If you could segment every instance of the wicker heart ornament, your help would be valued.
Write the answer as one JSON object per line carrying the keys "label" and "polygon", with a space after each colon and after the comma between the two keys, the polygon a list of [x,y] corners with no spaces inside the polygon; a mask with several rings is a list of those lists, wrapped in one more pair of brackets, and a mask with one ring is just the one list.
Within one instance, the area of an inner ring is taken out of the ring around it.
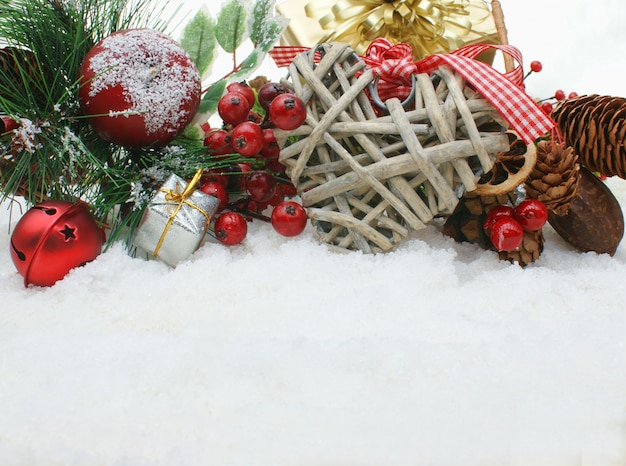
{"label": "wicker heart ornament", "polygon": [[478,189],[481,176],[490,171],[498,153],[509,151],[509,139],[504,132],[509,125],[491,104],[466,84],[463,78],[445,65],[430,74],[414,74],[410,94],[403,101],[394,97],[382,103],[377,97],[378,78],[347,44],[325,44],[295,57],[289,68],[289,84],[300,98],[307,103],[307,119],[304,125],[295,131],[277,133],[281,149],[280,159],[297,189],[321,240],[333,247],[371,253],[389,251],[412,230],[420,229],[437,217],[451,214],[464,193]]}

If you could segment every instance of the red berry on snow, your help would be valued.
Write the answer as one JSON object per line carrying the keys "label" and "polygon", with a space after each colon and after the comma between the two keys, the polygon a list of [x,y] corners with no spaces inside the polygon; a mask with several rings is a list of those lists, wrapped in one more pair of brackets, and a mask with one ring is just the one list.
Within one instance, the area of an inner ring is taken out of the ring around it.
{"label": "red berry on snow", "polygon": [[294,201],[284,201],[276,206],[272,211],[271,218],[271,223],[274,229],[280,234],[287,237],[295,236],[299,234],[305,229],[307,221],[307,213],[303,206]]}
{"label": "red berry on snow", "polygon": [[231,136],[231,145],[236,152],[244,156],[253,156],[259,153],[263,147],[264,143],[263,132],[261,128],[258,124],[249,121],[240,122],[232,131]]}
{"label": "red berry on snow", "polygon": [[515,209],[515,218],[520,223],[524,230],[529,231],[538,231],[544,226],[548,219],[548,211],[545,205],[540,201],[536,199],[526,199],[519,204]]}
{"label": "red berry on snow", "polygon": [[236,212],[224,212],[216,220],[214,227],[214,230],[217,240],[226,245],[235,245],[241,243],[247,234],[247,223],[244,217],[240,214]]}
{"label": "red berry on snow", "polygon": [[192,59],[179,44],[160,32],[150,29],[129,29],[114,32],[97,43],[86,55],[81,66],[79,96],[82,113],[87,116],[92,127],[99,136],[110,142],[128,147],[162,146],[174,139],[192,120],[199,107],[201,95],[200,75]]}
{"label": "red berry on snow", "polygon": [[218,100],[218,113],[224,122],[232,125],[236,125],[246,120],[252,106],[242,93],[236,92],[227,92]]}
{"label": "red berry on snow", "polygon": [[517,249],[522,243],[524,236],[524,230],[518,221],[512,218],[501,218],[495,222],[490,231],[490,239],[492,243],[498,251],[512,251]]}
{"label": "red berry on snow", "polygon": [[268,111],[270,121],[277,127],[284,130],[293,130],[299,127],[305,122],[307,114],[305,104],[300,98],[293,94],[289,93],[278,95],[271,103]]}

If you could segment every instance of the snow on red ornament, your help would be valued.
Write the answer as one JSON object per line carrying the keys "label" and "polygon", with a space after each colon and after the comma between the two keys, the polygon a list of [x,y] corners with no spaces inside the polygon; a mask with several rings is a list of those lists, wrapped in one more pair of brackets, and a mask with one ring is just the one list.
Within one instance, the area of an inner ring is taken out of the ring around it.
{"label": "snow on red ornament", "polygon": [[163,146],[172,140],[191,122],[199,107],[201,96],[201,83],[198,69],[189,55],[178,43],[160,32],[150,29],[129,29],[115,32],[98,42],[86,55],[81,67],[79,96],[83,113],[87,116],[95,132],[109,142],[127,147]]}
{"label": "snow on red ornament", "polygon": [[24,285],[51,286],[66,276],[69,271],[94,259],[101,253],[105,238],[104,231],[98,226],[84,203],[74,203],[66,201],[50,200],[37,204],[24,214],[15,227],[11,236],[10,249],[12,259],[18,271],[24,278]]}

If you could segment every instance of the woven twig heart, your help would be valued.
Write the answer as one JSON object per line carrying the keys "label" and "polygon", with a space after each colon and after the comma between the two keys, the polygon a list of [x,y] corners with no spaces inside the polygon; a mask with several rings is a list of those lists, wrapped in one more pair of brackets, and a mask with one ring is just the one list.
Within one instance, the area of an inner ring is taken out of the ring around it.
{"label": "woven twig heart", "polygon": [[[297,56],[290,67],[290,83],[295,93],[307,103],[307,121],[297,131],[277,132],[281,146],[280,158],[298,191],[322,241],[330,245],[370,253],[390,250],[413,229],[421,229],[434,218],[452,213],[462,193],[475,190],[478,177],[491,169],[496,154],[509,149],[508,139],[502,132],[507,125],[492,106],[464,84],[463,79],[444,66],[431,75],[419,74],[415,76],[410,110],[406,111],[407,103],[395,98],[387,100],[385,113],[373,105],[370,96],[375,95],[376,77],[347,45],[341,44],[323,44],[317,48]],[[318,64],[313,60],[316,52],[322,56]]]}

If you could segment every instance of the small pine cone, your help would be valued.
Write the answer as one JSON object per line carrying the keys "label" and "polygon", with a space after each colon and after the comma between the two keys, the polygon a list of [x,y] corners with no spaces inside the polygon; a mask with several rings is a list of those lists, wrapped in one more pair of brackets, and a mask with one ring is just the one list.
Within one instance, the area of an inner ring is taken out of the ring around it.
{"label": "small pine cone", "polygon": [[[497,205],[516,205],[519,200],[517,191],[511,191],[504,194],[496,195],[485,195],[481,196],[471,192],[462,197],[454,212],[446,221],[443,228],[443,233],[459,242],[470,242],[478,245],[485,249],[496,251],[483,227],[488,211]],[[536,232],[525,232],[522,244],[517,250],[510,252],[498,252],[499,259],[517,263],[523,267],[537,260],[543,250],[544,238],[541,230]]]}
{"label": "small pine cone", "polygon": [[507,260],[512,263],[517,263],[521,266],[524,267],[538,259],[543,250],[544,240],[544,236],[541,229],[540,231],[529,232],[525,232],[522,244],[518,249],[509,252],[505,251],[498,252],[500,260]]}
{"label": "small pine cone", "polygon": [[515,204],[517,197],[515,190],[507,193],[496,195],[479,195],[474,192],[466,193],[460,200],[453,214],[449,216],[443,227],[443,233],[459,242],[469,242],[477,244],[486,249],[491,249],[494,247],[483,229],[483,225],[486,219],[487,214],[492,207],[502,204]]}
{"label": "small pine cone", "polygon": [[551,140],[543,140],[537,144],[537,162],[525,185],[526,192],[529,197],[542,201],[548,209],[559,215],[566,215],[571,201],[576,194],[580,177],[580,166],[577,155],[571,146],[566,146]]}

